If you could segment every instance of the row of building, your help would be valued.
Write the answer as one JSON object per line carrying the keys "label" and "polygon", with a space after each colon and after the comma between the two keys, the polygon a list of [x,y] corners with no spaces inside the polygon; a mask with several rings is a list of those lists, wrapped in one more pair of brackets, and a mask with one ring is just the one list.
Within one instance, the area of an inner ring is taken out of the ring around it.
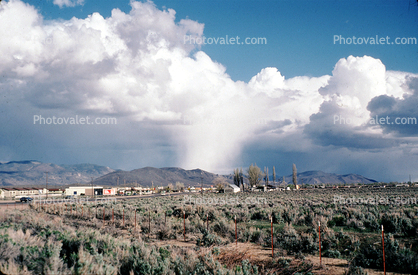
{"label": "row of building", "polygon": [[[125,195],[137,195],[150,194],[158,192],[164,193],[166,189],[165,187],[121,187],[105,188],[101,186],[71,186],[66,188],[53,188],[31,187],[4,187],[0,188],[0,199],[14,198],[18,199],[22,197],[31,197],[33,198],[51,196],[51,197],[64,196],[102,196]],[[206,192],[214,191],[214,188],[206,188],[192,187],[184,188],[184,192]],[[224,186],[225,192],[234,192],[232,193],[240,192],[240,188],[233,184]]]}
{"label": "row of building", "polygon": [[0,199],[10,198],[33,197],[44,197],[48,195],[53,197],[58,196],[92,196],[93,194],[96,196],[109,195],[109,196],[113,195],[138,194],[148,194],[153,192],[152,188],[134,187],[104,188],[100,186],[74,186],[66,188],[51,188],[27,187],[6,187],[0,188]]}

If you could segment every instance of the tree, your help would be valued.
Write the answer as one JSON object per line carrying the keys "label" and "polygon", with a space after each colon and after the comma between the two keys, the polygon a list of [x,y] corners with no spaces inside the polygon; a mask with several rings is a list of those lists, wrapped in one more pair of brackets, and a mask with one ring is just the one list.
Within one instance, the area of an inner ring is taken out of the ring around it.
{"label": "tree", "polygon": [[240,182],[243,190],[244,192],[244,181],[243,172],[242,168],[240,168],[239,176]]}
{"label": "tree", "polygon": [[264,177],[265,185],[266,187],[269,183],[269,178],[268,167],[264,167]]}
{"label": "tree", "polygon": [[248,177],[249,181],[251,186],[256,186],[260,183],[261,179],[262,173],[259,167],[255,164],[256,165],[251,164],[248,170],[247,169]]}
{"label": "tree", "polygon": [[225,189],[223,188],[225,187],[227,183],[224,177],[218,177],[214,179],[212,183],[214,184],[212,185],[215,185],[218,192]]}
{"label": "tree", "polygon": [[297,165],[293,164],[293,183],[296,187],[297,183],[297,171],[296,166]]}
{"label": "tree", "polygon": [[240,187],[240,182],[239,169],[237,168],[235,169],[234,170],[234,183],[236,186]]}
{"label": "tree", "polygon": [[273,166],[273,185],[275,185],[276,179],[276,175],[275,166]]}
{"label": "tree", "polygon": [[176,184],[176,189],[180,191],[181,192],[185,191],[184,190],[184,183],[180,182],[176,182],[175,186]]}

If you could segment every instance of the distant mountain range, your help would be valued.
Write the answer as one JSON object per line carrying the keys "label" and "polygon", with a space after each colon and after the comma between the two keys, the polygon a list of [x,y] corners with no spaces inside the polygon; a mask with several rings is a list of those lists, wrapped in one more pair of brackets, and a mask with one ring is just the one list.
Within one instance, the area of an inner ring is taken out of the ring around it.
{"label": "distant mountain range", "polygon": [[[367,184],[371,183],[375,183],[378,181],[371,179],[367,178],[363,176],[355,174],[350,174],[342,175],[331,173],[327,173],[320,171],[305,171],[307,172],[298,173],[297,178],[298,184],[328,184],[326,183],[334,184],[338,184],[342,183],[345,184],[362,183]],[[292,183],[292,175],[290,175],[285,177],[286,183]],[[281,181],[283,180],[283,176],[280,180]]]}
{"label": "distant mountain range", "polygon": [[4,163],[0,163],[0,186],[45,186],[46,180],[46,176],[45,172],[48,172],[48,185],[49,187],[66,185],[80,183],[90,182],[92,177],[95,178],[102,176],[115,171],[115,170],[108,167],[101,166],[90,164],[64,165],[59,165],[48,163],[44,163],[37,161],[27,160],[29,161],[12,161]]}
{"label": "distant mountain range", "polygon": [[130,171],[116,171],[103,176],[94,181],[94,184],[106,186],[127,185],[124,183],[133,183],[134,187],[137,184],[141,186],[166,186],[170,183],[174,185],[177,181],[183,183],[185,187],[190,186],[200,186],[201,183],[206,187],[214,184],[213,182],[216,178],[221,177],[228,182],[234,182],[231,180],[219,175],[201,170],[202,169],[187,170],[180,168],[171,167],[167,168],[160,168],[146,167],[144,168],[137,169]]}
{"label": "distant mountain range", "polygon": [[[167,168],[158,168],[148,167],[127,171],[113,169],[108,167],[91,164],[63,165],[59,165],[30,160],[28,161],[13,161],[5,163],[0,163],[0,186],[44,186],[46,178],[45,172],[48,172],[48,187],[81,184],[90,184],[92,177],[94,180],[94,184],[102,186],[133,186],[137,185],[142,186],[165,186],[179,182],[183,183],[185,187],[190,186],[200,186],[200,184],[207,186],[214,185],[214,180],[219,177],[227,182],[232,183],[233,179],[232,175],[220,175],[201,170],[201,169],[188,170],[173,167]],[[367,184],[376,182],[375,180],[354,174],[341,175],[319,171],[306,171],[308,172],[298,173],[298,184],[319,184],[328,183],[332,184],[347,183],[362,183]],[[292,183],[292,174],[285,177],[285,183]],[[276,181],[282,184],[283,176],[278,176]],[[270,175],[270,183],[273,179]]]}

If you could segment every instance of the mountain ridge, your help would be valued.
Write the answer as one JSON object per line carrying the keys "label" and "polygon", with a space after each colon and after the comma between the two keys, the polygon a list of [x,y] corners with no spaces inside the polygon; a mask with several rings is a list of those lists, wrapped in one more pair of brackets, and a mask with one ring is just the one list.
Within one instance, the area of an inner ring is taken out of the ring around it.
{"label": "mountain ridge", "polygon": [[[149,166],[128,171],[117,169],[86,163],[70,165],[58,165],[51,163],[45,163],[35,160],[25,160],[21,161],[0,162],[0,186],[8,187],[31,186],[44,186],[46,181],[45,172],[48,172],[48,186],[62,186],[82,184],[90,184],[93,177],[94,184],[102,186],[133,186],[137,185],[144,186],[165,186],[179,182],[183,183],[185,187],[190,186],[199,186],[202,184],[206,187],[214,184],[215,179],[220,178],[225,182],[229,183],[233,183],[233,175],[220,175],[205,171],[199,168],[188,170],[178,167],[169,167],[157,168]],[[364,183],[366,184],[378,182],[377,181],[360,175],[350,173],[342,175],[315,170],[298,173],[298,184],[339,184]],[[292,183],[292,174],[284,177],[287,184]],[[283,176],[277,176],[277,185],[281,184]],[[269,176],[270,183],[272,183],[272,175]],[[249,182],[246,178],[244,182]]]}

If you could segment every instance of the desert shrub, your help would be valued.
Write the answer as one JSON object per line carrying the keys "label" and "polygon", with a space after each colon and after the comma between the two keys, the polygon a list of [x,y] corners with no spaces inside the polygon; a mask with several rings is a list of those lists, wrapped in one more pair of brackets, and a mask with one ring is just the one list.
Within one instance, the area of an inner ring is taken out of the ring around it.
{"label": "desert shrub", "polygon": [[323,255],[324,257],[335,258],[339,258],[341,257],[341,253],[337,250],[334,250],[331,249],[324,251]]}
{"label": "desert shrub", "polygon": [[394,215],[389,215],[385,214],[382,216],[381,223],[384,227],[385,232],[390,233],[394,233],[399,232],[398,227],[398,220],[396,216]]}
{"label": "desert shrub", "polygon": [[367,272],[364,271],[362,267],[354,266],[355,265],[350,265],[348,272],[347,270],[347,275],[367,275]]}
{"label": "desert shrub", "polygon": [[242,272],[243,275],[248,275],[252,274],[256,275],[258,274],[258,270],[257,266],[253,265],[250,264],[248,260],[243,260],[241,264],[241,268]]}
{"label": "desert shrub", "polygon": [[220,238],[213,234],[211,234],[205,233],[207,234],[203,234],[202,238],[198,238],[197,241],[197,245],[200,246],[204,246],[206,247],[214,245],[218,245],[222,242]]}
{"label": "desert shrub", "polygon": [[317,250],[318,245],[314,241],[312,234],[303,233],[299,235],[291,225],[286,225],[282,233],[277,234],[276,239],[276,246],[286,250],[290,255],[295,254],[299,252],[304,253],[311,253]]}
{"label": "desert shrub", "polygon": [[334,217],[333,218],[331,224],[334,224],[336,226],[345,226],[347,221],[345,217],[343,216],[336,216]]}
{"label": "desert shrub", "polygon": [[213,229],[215,233],[223,237],[228,237],[233,235],[234,237],[235,231],[235,227],[231,228],[231,227],[228,223],[223,220],[219,220],[221,221],[217,221],[213,226]]}
{"label": "desert shrub", "polygon": [[220,254],[220,252],[219,247],[214,247],[212,250],[212,254],[216,255],[216,256]]}
{"label": "desert shrub", "polygon": [[285,223],[289,223],[293,222],[294,218],[294,216],[293,216],[288,212],[290,211],[285,210],[282,214],[282,218]]}
{"label": "desert shrub", "polygon": [[416,234],[416,230],[413,224],[412,223],[411,219],[410,219],[406,217],[402,217],[399,219],[399,223],[400,231],[403,235],[408,236],[413,236]]}
{"label": "desert shrub", "polygon": [[364,227],[370,230],[370,231],[374,231],[379,230],[380,226],[376,218],[374,217],[370,219],[366,219],[363,223]]}
{"label": "desert shrub", "polygon": [[[418,256],[410,251],[404,248],[400,248],[399,244],[390,233],[385,238],[385,245],[386,267],[388,270],[408,273],[414,274],[418,272]],[[359,250],[354,260],[356,266],[376,268],[381,268],[383,265],[381,246],[377,247],[372,244],[364,242],[360,244]]]}
{"label": "desert shrub", "polygon": [[281,257],[277,259],[277,265],[281,267],[288,267],[290,263],[292,260],[293,259]]}
{"label": "desert shrub", "polygon": [[160,226],[157,230],[156,235],[159,240],[163,240],[168,239],[173,237],[173,233],[171,229],[171,227],[167,226]]}
{"label": "desert shrub", "polygon": [[251,216],[251,220],[268,220],[269,218],[269,214],[264,210],[258,210],[254,212],[253,212]]}
{"label": "desert shrub", "polygon": [[362,221],[355,219],[349,219],[347,222],[347,227],[351,228],[356,229],[362,230],[365,229],[365,228]]}
{"label": "desert shrub", "polygon": [[313,215],[310,213],[309,213],[305,216],[304,223],[306,226],[312,226],[313,220]]}
{"label": "desert shrub", "polygon": [[250,241],[254,243],[260,243],[262,240],[262,235],[261,230],[257,230],[259,229],[252,231],[252,233],[250,237]]}
{"label": "desert shrub", "polygon": [[147,248],[143,244],[137,243],[133,243],[130,249],[130,253],[125,257],[121,259],[121,265],[119,269],[119,274],[129,274],[131,271],[135,274],[167,274],[170,269],[170,254],[167,249],[163,248],[158,249],[158,251],[155,247]]}
{"label": "desert shrub", "polygon": [[273,216],[273,223],[282,223],[284,222],[282,216],[281,212],[277,211],[273,211],[272,218]]}

